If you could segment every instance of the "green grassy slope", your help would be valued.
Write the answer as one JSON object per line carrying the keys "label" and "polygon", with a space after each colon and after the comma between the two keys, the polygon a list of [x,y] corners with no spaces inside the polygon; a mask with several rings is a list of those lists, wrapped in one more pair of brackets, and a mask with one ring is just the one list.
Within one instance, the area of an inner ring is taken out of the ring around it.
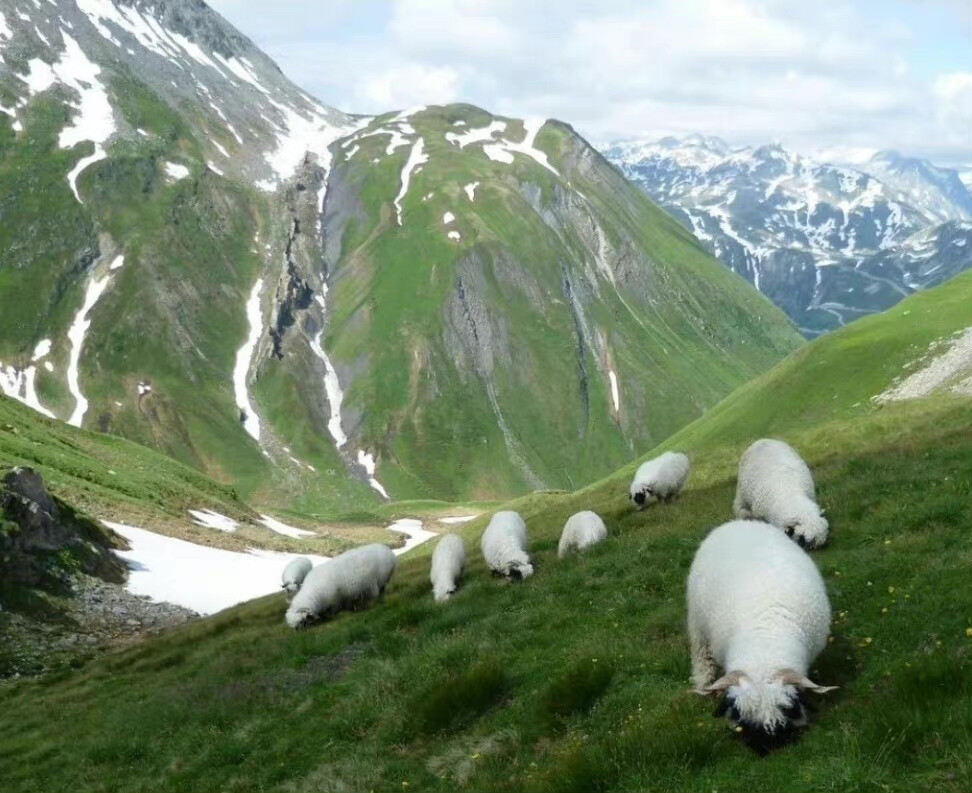
{"label": "green grassy slope", "polygon": [[[486,517],[460,528],[473,553],[466,584],[450,604],[434,605],[427,580],[429,547],[403,561],[383,604],[297,634],[284,627],[282,597],[265,598],[94,662],[78,672],[12,686],[3,691],[5,714],[19,729],[0,734],[0,773],[10,790],[267,790],[698,791],[967,790],[972,784],[972,590],[967,585],[971,563],[972,402],[944,396],[847,413],[854,403],[810,411],[832,384],[857,349],[846,341],[850,328],[810,346],[808,361],[831,344],[826,364],[817,365],[788,422],[765,395],[761,403],[814,468],[819,498],[832,522],[831,542],[813,555],[826,580],[835,615],[833,640],[812,669],[814,679],[841,689],[823,698],[802,741],[762,759],[741,745],[708,703],[689,692],[689,661],[684,628],[684,584],[692,554],[707,530],[729,518],[739,453],[765,426],[754,417],[747,432],[738,424],[697,422],[680,445],[695,456],[692,478],[680,501],[640,512],[629,509],[626,470],[575,494],[535,494],[511,503],[526,517],[539,572],[521,585],[507,584],[488,577],[475,546]],[[873,345],[896,335],[917,304],[933,310],[907,332],[952,333],[957,326],[942,321],[957,282],[909,300],[871,332]],[[568,514],[588,507],[605,516],[610,539],[582,557],[556,561],[556,540]],[[853,371],[880,391],[894,374],[876,375],[886,361],[873,356]],[[805,376],[803,367],[787,360],[768,376],[778,390]],[[753,397],[748,387],[733,395],[721,409]],[[966,323],[960,310],[950,322]]]}

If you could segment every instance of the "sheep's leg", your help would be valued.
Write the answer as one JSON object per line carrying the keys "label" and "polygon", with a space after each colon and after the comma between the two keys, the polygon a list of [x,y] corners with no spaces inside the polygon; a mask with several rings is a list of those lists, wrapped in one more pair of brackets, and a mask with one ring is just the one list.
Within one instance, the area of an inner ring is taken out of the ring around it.
{"label": "sheep's leg", "polygon": [[718,667],[706,641],[699,630],[689,622],[689,636],[690,640],[693,683],[697,691],[702,691],[708,686],[715,682],[718,677]]}
{"label": "sheep's leg", "polygon": [[748,520],[753,518],[753,514],[751,510],[751,506],[747,501],[738,487],[733,504],[733,514],[737,520]]}

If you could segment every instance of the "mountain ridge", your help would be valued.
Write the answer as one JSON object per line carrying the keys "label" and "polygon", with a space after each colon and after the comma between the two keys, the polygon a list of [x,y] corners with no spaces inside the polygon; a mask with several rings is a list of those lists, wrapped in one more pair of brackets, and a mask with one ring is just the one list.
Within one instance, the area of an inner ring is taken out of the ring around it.
{"label": "mountain ridge", "polygon": [[811,337],[870,313],[884,310],[911,292],[933,286],[972,265],[972,197],[954,170],[935,167],[929,162],[882,150],[853,165],[831,164],[791,152],[778,143],[733,148],[719,138],[698,135],[654,141],[635,140],[602,146],[608,158],[688,228],[727,265],[773,299]]}

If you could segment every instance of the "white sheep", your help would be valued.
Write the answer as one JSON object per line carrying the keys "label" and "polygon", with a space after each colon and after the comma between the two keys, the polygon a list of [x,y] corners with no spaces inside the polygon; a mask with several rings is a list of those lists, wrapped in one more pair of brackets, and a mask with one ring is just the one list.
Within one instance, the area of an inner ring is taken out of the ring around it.
{"label": "white sheep", "polygon": [[697,550],[687,579],[688,631],[691,648],[693,681],[698,694],[727,694],[720,712],[728,711],[733,724],[756,750],[764,751],[787,741],[806,721],[804,692],[825,693],[835,687],[818,686],[806,676],[810,665],[828,643],[831,610],[824,583],[812,559],[770,524],[756,521],[732,521],[712,530]]}
{"label": "white sheep", "polygon": [[523,579],[532,575],[534,571],[530,558],[526,551],[527,543],[527,528],[521,516],[513,511],[501,511],[494,514],[481,539],[481,550],[488,567],[497,574],[516,579]]}
{"label": "white sheep", "polygon": [[281,586],[288,594],[292,596],[297,593],[303,581],[312,568],[312,564],[310,560],[304,557],[296,557],[289,562],[285,567],[281,575],[282,582]]}
{"label": "white sheep", "polygon": [[677,497],[687,481],[690,471],[690,460],[685,454],[674,452],[666,452],[658,457],[645,462],[638,468],[630,487],[630,497],[637,505],[639,509],[656,501],[669,501]]}
{"label": "white sheep", "polygon": [[828,539],[828,523],[816,501],[813,477],[807,464],[791,446],[779,440],[762,439],[753,443],[744,453],[740,461],[736,494],[733,505],[733,516],[740,520],[753,519],[764,520],[783,530],[803,547],[809,549],[822,546]]}
{"label": "white sheep", "polygon": [[446,534],[438,542],[432,555],[430,575],[435,601],[445,601],[455,592],[464,569],[466,558],[466,551],[465,544],[462,538],[455,534]]}
{"label": "white sheep", "polygon": [[573,550],[581,550],[605,540],[607,536],[607,530],[603,520],[594,511],[581,511],[571,516],[567,521],[562,532],[558,547],[558,557],[563,558]]}
{"label": "white sheep", "polygon": [[302,628],[317,620],[321,620],[343,609],[354,608],[379,598],[383,593],[395,569],[396,557],[389,547],[379,544],[371,544],[350,550],[312,569],[308,574],[286,613],[286,623],[293,628]]}

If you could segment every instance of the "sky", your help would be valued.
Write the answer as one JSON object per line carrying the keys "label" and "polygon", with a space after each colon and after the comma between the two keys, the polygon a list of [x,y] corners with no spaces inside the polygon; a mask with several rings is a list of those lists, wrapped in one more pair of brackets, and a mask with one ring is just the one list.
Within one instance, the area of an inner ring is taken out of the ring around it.
{"label": "sky", "polygon": [[875,149],[892,148],[944,164],[972,167],[972,2],[962,0],[506,0],[208,0],[213,7],[270,55],[291,79],[322,102],[350,112],[375,113],[425,104],[466,101],[501,115],[551,117],[567,121],[592,142],[700,133],[720,136],[736,146],[778,141],[797,151],[852,159]]}

